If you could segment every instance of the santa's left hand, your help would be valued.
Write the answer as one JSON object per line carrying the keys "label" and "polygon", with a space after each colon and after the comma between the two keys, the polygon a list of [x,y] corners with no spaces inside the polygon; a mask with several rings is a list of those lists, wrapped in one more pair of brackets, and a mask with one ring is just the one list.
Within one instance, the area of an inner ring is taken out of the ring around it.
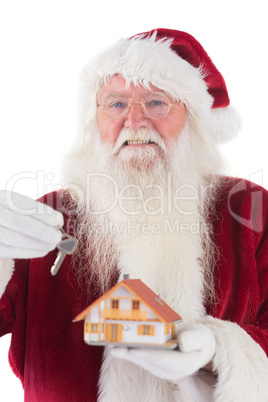
{"label": "santa's left hand", "polygon": [[184,378],[194,373],[211,361],[215,352],[215,341],[214,336],[208,327],[202,324],[197,323],[187,325],[179,332],[177,338],[179,350],[167,350],[135,348],[132,349],[115,347],[111,350],[112,355],[135,363],[159,378],[174,381]]}

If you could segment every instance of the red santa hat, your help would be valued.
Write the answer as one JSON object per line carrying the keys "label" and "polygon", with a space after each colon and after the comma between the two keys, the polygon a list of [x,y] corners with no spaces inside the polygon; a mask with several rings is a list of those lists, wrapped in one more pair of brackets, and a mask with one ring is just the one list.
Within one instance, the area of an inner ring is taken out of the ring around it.
{"label": "red santa hat", "polygon": [[149,88],[150,83],[164,91],[174,99],[182,101],[198,124],[206,122],[216,142],[224,142],[232,138],[238,131],[240,127],[240,122],[237,112],[231,107],[225,81],[202,46],[193,36],[181,31],[166,29],[157,29],[139,34],[130,38],[122,39],[103,51],[84,68],[81,79],[84,96],[84,103],[87,123],[96,116],[96,96],[101,84],[116,74],[122,75],[128,83],[141,84]]}

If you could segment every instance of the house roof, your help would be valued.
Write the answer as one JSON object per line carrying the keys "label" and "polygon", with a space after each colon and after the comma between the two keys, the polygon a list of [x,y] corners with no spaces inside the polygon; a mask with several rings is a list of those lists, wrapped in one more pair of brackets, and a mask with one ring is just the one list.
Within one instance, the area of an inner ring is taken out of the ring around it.
{"label": "house roof", "polygon": [[90,312],[90,310],[106,298],[117,289],[123,286],[138,297],[151,311],[153,311],[160,320],[169,323],[181,320],[181,317],[170,307],[161,299],[146,285],[139,279],[124,279],[113,287],[107,292],[99,298],[78,315],[75,319],[77,321],[84,319],[86,315]]}

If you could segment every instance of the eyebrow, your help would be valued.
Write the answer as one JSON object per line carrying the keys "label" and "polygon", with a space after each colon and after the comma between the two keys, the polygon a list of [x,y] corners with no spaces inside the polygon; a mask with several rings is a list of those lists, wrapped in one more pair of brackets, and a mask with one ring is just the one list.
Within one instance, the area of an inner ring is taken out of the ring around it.
{"label": "eyebrow", "polygon": [[[126,92],[118,92],[112,91],[114,92],[110,92],[104,93],[105,98],[109,96],[123,96],[127,98],[128,99],[129,97]],[[144,97],[145,100],[149,95],[154,94],[159,94],[167,96],[169,99],[169,95],[165,92],[161,90],[157,91],[150,91],[146,93],[145,93],[141,96]]]}

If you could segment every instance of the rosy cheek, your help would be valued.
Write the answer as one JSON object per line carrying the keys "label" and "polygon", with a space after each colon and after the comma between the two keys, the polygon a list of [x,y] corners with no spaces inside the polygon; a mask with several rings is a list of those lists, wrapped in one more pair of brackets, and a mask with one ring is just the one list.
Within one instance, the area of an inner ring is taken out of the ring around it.
{"label": "rosy cheek", "polygon": [[164,141],[167,146],[171,141],[173,138],[175,134],[175,131],[172,123],[171,125],[169,119],[162,120],[159,120],[158,122],[154,124],[154,128],[159,134]]}
{"label": "rosy cheek", "polygon": [[104,113],[99,113],[97,116],[98,126],[100,134],[101,139],[104,143],[108,143],[112,145],[114,145],[119,135],[122,128],[122,123],[111,119],[107,117]]}
{"label": "rosy cheek", "polygon": [[180,106],[179,114],[174,107],[175,110],[172,110],[165,120],[160,121],[161,125],[161,129],[162,137],[167,145],[173,143],[179,136],[181,132],[185,125],[186,119],[186,111]]}

